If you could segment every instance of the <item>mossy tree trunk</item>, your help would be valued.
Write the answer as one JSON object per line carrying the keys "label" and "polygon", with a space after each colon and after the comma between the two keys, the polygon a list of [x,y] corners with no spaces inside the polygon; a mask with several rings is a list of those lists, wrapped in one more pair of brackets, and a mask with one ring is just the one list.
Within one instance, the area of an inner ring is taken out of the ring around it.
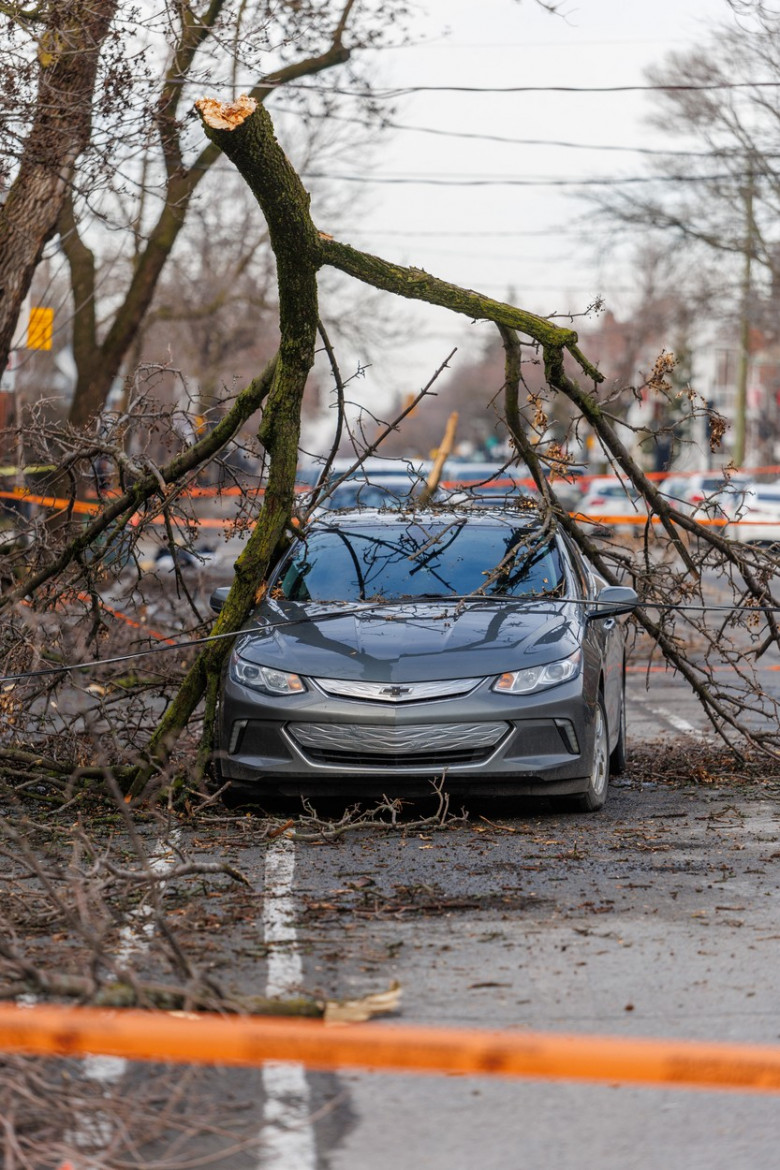
{"label": "mossy tree trunk", "polygon": [[[270,117],[263,107],[248,101],[246,109],[255,113],[229,130],[209,124],[209,112],[202,110],[207,133],[242,170],[252,176],[251,187],[264,213],[276,259],[280,314],[280,347],[274,378],[258,435],[269,457],[269,473],[261,513],[245,548],[236,563],[233,586],[212,632],[216,635],[238,630],[250,613],[290,520],[293,503],[303,394],[314,359],[318,320],[317,271],[320,262],[319,237],[309,214],[309,196],[276,139]],[[186,725],[207,689],[213,694],[225,660],[232,648],[232,640],[218,637],[198,655],[150,741],[148,765],[140,769],[130,790],[133,796],[141,795],[156,767],[165,764],[172,744]],[[211,703],[207,711],[207,722],[212,716]]]}

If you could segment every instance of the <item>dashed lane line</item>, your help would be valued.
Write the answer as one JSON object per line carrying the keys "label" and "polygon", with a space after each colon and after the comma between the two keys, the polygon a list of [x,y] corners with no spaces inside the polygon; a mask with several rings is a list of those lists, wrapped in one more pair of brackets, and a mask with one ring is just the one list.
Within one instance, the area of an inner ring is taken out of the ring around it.
{"label": "dashed lane line", "polygon": [[[317,1160],[315,1137],[311,1123],[311,1096],[304,1066],[298,1063],[268,1062],[262,1068],[264,1098],[261,1155],[258,1167],[264,1170],[316,1170]],[[292,840],[283,837],[269,844],[265,860],[265,893],[263,919],[265,941],[268,948],[267,993],[268,997],[283,996],[302,987],[303,973],[295,926],[295,906],[292,893],[295,863],[295,848]]]}
{"label": "dashed lane line", "polygon": [[685,734],[698,738],[705,738],[705,733],[687,720],[663,707],[656,707],[654,706],[647,709],[653,714],[664,720],[674,729]]}

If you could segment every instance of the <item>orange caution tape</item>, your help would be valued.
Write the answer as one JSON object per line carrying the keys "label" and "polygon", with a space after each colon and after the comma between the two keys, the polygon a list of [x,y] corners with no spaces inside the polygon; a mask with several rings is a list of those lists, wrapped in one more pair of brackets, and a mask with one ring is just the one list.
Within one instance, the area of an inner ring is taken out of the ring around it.
{"label": "orange caution tape", "polygon": [[319,1021],[122,1010],[44,1005],[32,1006],[0,1005],[0,1050],[36,1055],[81,1057],[97,1053],[144,1061],[254,1066],[270,1061],[298,1062],[324,1071],[346,1067],[407,1073],[460,1074],[570,1080],[764,1092],[780,1092],[780,1048],[658,1039],[643,1039],[447,1029],[413,1026],[368,1024],[330,1027]]}
{"label": "orange caution tape", "polygon": [[[0,499],[12,499],[45,507],[85,514],[94,515],[101,511],[101,504],[63,498],[33,495],[24,489],[16,489],[12,491],[0,491]],[[640,525],[661,523],[660,517],[656,515],[649,517],[644,514],[616,515],[601,513],[582,513],[574,511],[568,514],[579,522],[612,525]],[[693,516],[698,524],[704,526],[723,527],[736,525],[753,527],[776,526],[778,520],[744,520]],[[233,522],[229,520],[213,518],[201,518],[193,522],[200,528],[229,529]],[[244,493],[238,489],[226,489],[221,495],[263,496],[262,490]],[[161,525],[165,523],[165,518],[160,516],[146,518],[146,523]],[[205,496],[211,493],[211,489],[191,489],[189,494]],[[136,513],[129,522],[136,527],[140,522],[141,513]]]}
{"label": "orange caution tape", "polygon": [[[649,522],[653,524],[658,524],[662,521],[658,515],[649,516],[640,513],[625,515],[616,515],[600,513],[583,513],[574,511],[568,514],[578,522],[617,525],[645,525]],[[738,523],[724,518],[712,518],[692,516],[696,523],[705,526],[724,527],[729,524]],[[767,523],[777,524],[776,520]]]}
{"label": "orange caution tape", "polygon": [[24,502],[37,504],[41,506],[63,510],[69,510],[79,513],[86,513],[92,515],[100,511],[100,505],[78,500],[72,500],[68,498],[62,498],[51,496],[41,496],[32,494],[24,489],[17,489],[13,491],[0,491],[0,498],[13,499]]}
{"label": "orange caution tape", "polygon": [[[21,489],[13,491],[0,491],[0,498],[12,499],[45,507],[64,511],[69,510],[75,513],[93,515],[101,511],[102,505],[64,498],[33,495]],[[227,531],[232,525],[234,521],[212,518],[201,518],[195,522],[198,528],[208,528],[221,529]],[[164,525],[166,521],[163,516],[146,517],[146,523],[157,525]],[[137,527],[141,522],[141,513],[135,513],[130,522],[133,527]]]}
{"label": "orange caution tape", "polygon": [[[153,638],[171,645],[178,645],[177,641],[145,624],[134,619],[128,615],[99,599],[100,608],[111,616],[133,628],[144,631]],[[91,603],[92,599],[91,595],[81,592],[77,592],[73,596],[82,602]]]}

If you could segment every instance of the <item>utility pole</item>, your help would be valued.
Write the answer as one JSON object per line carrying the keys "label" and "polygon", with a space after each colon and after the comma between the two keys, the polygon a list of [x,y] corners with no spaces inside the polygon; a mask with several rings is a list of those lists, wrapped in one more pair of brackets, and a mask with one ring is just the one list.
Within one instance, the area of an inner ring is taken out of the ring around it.
{"label": "utility pole", "polygon": [[753,160],[751,155],[748,166],[747,183],[744,193],[745,209],[745,232],[744,259],[741,286],[740,328],[739,335],[739,359],[735,402],[734,423],[734,438],[733,461],[740,468],[745,462],[747,398],[747,386],[749,363],[751,279],[752,256],[754,247],[755,228],[753,211],[755,180]]}

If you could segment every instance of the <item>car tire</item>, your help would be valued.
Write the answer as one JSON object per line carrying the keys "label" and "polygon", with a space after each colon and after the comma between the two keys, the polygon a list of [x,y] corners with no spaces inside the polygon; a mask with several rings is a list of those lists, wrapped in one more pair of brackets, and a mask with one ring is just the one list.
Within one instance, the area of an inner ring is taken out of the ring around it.
{"label": "car tire", "polygon": [[624,676],[621,698],[618,739],[610,755],[609,762],[609,776],[620,776],[625,772],[627,764],[626,752],[627,732],[627,723],[625,689],[625,678]]}
{"label": "car tire", "polygon": [[607,719],[603,699],[599,693],[594,719],[594,745],[588,787],[585,792],[571,796],[559,797],[553,800],[554,807],[562,811],[571,812],[592,813],[602,808],[607,798],[609,780],[610,758]]}

